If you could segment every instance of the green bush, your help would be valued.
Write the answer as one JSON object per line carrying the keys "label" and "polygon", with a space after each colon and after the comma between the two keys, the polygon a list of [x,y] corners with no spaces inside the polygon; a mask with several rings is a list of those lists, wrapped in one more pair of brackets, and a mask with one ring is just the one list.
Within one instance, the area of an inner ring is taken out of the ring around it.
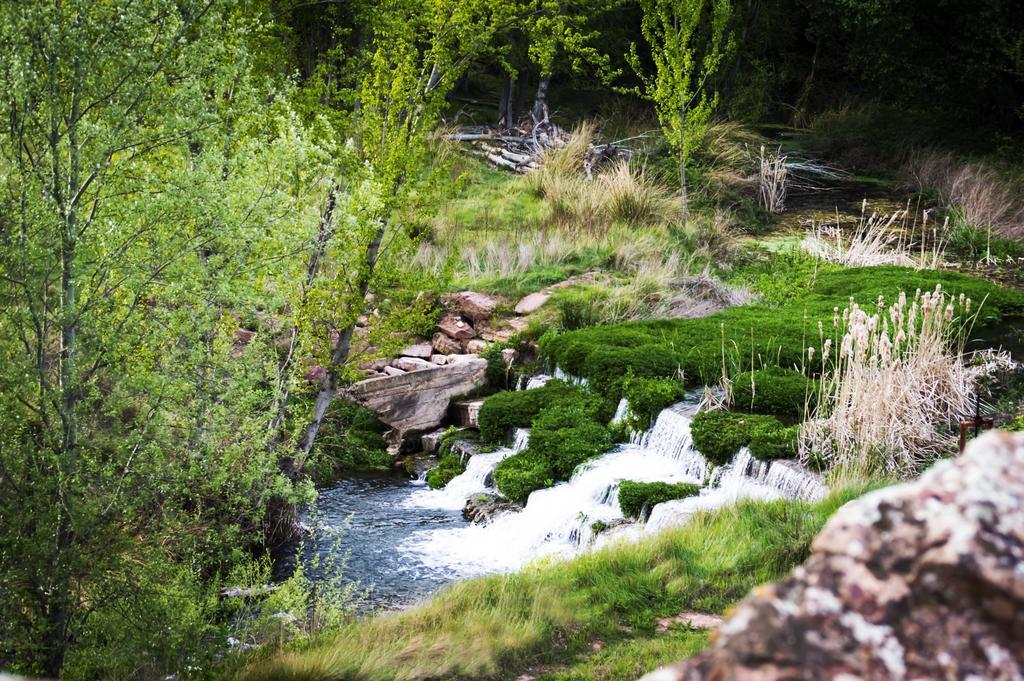
{"label": "green bush", "polygon": [[618,497],[620,508],[625,516],[631,518],[639,518],[645,507],[648,511],[658,504],[670,500],[687,498],[699,494],[701,486],[693,483],[638,482],[629,480],[620,482]]}
{"label": "green bush", "polygon": [[465,471],[465,466],[462,462],[459,456],[451,453],[445,453],[441,458],[438,464],[427,473],[426,479],[428,486],[432,489],[438,489],[442,488],[455,477],[459,475]]}
{"label": "green bush", "polygon": [[762,461],[777,459],[792,459],[797,456],[798,450],[799,425],[784,427],[774,424],[767,424],[755,429],[749,444],[751,455]]}
{"label": "green bush", "polygon": [[764,428],[783,428],[782,424],[774,417],[716,410],[696,414],[691,421],[691,431],[694,447],[711,462],[718,465],[726,464],[742,447],[749,445],[755,433]]}
{"label": "green bush", "polygon": [[629,403],[630,411],[635,418],[630,419],[630,425],[636,430],[645,430],[662,410],[683,398],[685,394],[685,389],[681,381],[669,378],[650,378],[638,377],[628,374],[624,382],[623,395]]}
{"label": "green bush", "polygon": [[546,410],[535,420],[529,436],[528,449],[534,454],[547,462],[555,480],[568,479],[579,464],[610,449],[613,443],[608,429],[593,419],[593,415],[580,405],[556,405]]}
{"label": "green bush", "polygon": [[533,452],[527,450],[501,460],[494,471],[495,483],[500,493],[510,500],[524,505],[530,493],[535,490],[551,486],[555,482],[549,465],[544,459]]}
{"label": "green bush", "polygon": [[804,376],[801,372],[780,367],[771,367],[737,375],[733,381],[733,403],[738,408],[761,414],[770,414],[783,417],[803,418],[806,404],[813,407],[817,382]]}
{"label": "green bush", "polygon": [[346,470],[388,467],[393,460],[387,451],[387,443],[383,437],[388,428],[369,410],[355,403],[338,399],[333,401],[325,416],[317,440],[317,451],[311,469],[316,472],[315,478],[321,482],[327,482],[334,476]]}
{"label": "green bush", "polygon": [[581,387],[556,380],[551,380],[541,387],[529,390],[500,392],[488,398],[481,407],[479,418],[479,426],[482,439],[491,443],[498,444],[503,442],[512,428],[519,427],[530,427],[535,417],[544,409],[559,402],[588,400],[596,402],[587,396]]}

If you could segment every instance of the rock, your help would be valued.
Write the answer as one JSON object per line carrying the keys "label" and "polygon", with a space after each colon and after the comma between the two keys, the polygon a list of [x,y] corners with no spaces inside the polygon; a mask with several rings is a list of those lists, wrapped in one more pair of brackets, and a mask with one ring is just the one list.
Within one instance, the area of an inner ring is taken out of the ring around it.
{"label": "rock", "polygon": [[242,328],[238,328],[235,332],[236,339],[243,346],[248,344],[255,338],[257,331]]}
{"label": "rock", "polygon": [[500,301],[486,294],[470,291],[465,291],[456,294],[449,300],[449,306],[458,310],[467,318],[475,322],[485,320],[492,316]]}
{"label": "rock", "polygon": [[506,322],[513,333],[513,335],[522,333],[528,329],[529,323],[526,319],[518,318],[509,318]]}
{"label": "rock", "polygon": [[501,357],[503,362],[506,366],[510,366],[514,363],[518,356],[518,351],[514,348],[506,348],[501,350]]}
{"label": "rock", "polygon": [[470,353],[468,354],[456,354],[448,355],[448,364],[453,364],[480,359],[478,355]]}
{"label": "rock", "polygon": [[481,321],[475,324],[474,326],[478,336],[484,340],[491,342],[506,342],[511,339],[515,332],[511,327],[506,326],[497,328],[486,322]]}
{"label": "rock", "polygon": [[[482,444],[477,438],[461,437],[451,441],[450,448],[450,452],[459,457],[463,463],[481,452]],[[484,484],[490,484],[486,480]]]}
{"label": "rock", "polygon": [[392,366],[385,366],[383,369],[383,373],[387,376],[398,376],[406,374],[407,372],[399,368]]}
{"label": "rock", "polygon": [[1024,505],[1024,436],[994,431],[972,442],[963,456],[937,464],[915,481],[877,491],[849,503],[836,513],[813,542],[811,558],[780,583],[760,589],[743,601],[721,628],[710,650],[673,668],[652,673],[644,679],[674,681],[709,679],[1024,679]]}
{"label": "rock", "polygon": [[437,428],[447,415],[450,401],[456,397],[467,394],[486,385],[486,360],[476,359],[445,366],[435,366],[406,374],[368,379],[354,384],[344,391],[345,396],[371,410],[385,423],[400,432],[403,438]]}
{"label": "rock", "polygon": [[378,359],[374,360],[361,360],[358,365],[360,369],[371,370],[378,372],[382,371],[386,365],[387,367],[389,362],[385,359]]}
{"label": "rock", "polygon": [[407,372],[411,372],[426,369],[431,369],[436,368],[436,365],[426,360],[415,357],[399,357],[392,362],[392,366]]}
{"label": "rock", "polygon": [[550,294],[545,292],[536,292],[527,295],[520,300],[515,307],[515,314],[524,315],[532,313],[536,311],[546,303],[550,297]]}
{"label": "rock", "polygon": [[489,522],[499,515],[507,512],[519,510],[519,506],[498,495],[489,493],[480,493],[472,496],[467,500],[462,512],[463,517],[470,522],[485,524]]}
{"label": "rock", "polygon": [[433,352],[432,343],[424,341],[424,342],[414,344],[409,346],[402,350],[401,355],[409,357],[424,359],[429,359]]}
{"label": "rock", "polygon": [[448,357],[443,354],[432,354],[429,359],[433,364],[440,365],[444,365],[448,363]]}
{"label": "rock", "polygon": [[433,337],[432,344],[433,349],[438,353],[444,355],[448,355],[461,352],[462,348],[460,343],[454,339],[442,333],[438,333]]}
{"label": "rock", "polygon": [[434,430],[421,436],[421,445],[423,451],[429,453],[436,452],[439,446],[441,437],[443,436],[447,429],[442,427]]}
{"label": "rock", "polygon": [[674,627],[681,626],[696,629],[715,629],[721,625],[724,621],[722,617],[717,615],[697,612],[684,612],[672,617],[658,618],[656,625],[655,633],[666,633]]}
{"label": "rock", "polygon": [[464,341],[474,337],[476,333],[472,325],[463,319],[460,315],[449,312],[444,315],[438,323],[438,328],[442,333],[450,338],[457,340]]}
{"label": "rock", "polygon": [[466,352],[470,354],[478,354],[486,351],[488,347],[488,343],[483,340],[474,338],[467,341],[465,347]]}
{"label": "rock", "polygon": [[456,402],[452,405],[452,419],[457,426],[465,428],[479,428],[478,421],[480,409],[485,399],[474,399],[472,400],[464,400]]}

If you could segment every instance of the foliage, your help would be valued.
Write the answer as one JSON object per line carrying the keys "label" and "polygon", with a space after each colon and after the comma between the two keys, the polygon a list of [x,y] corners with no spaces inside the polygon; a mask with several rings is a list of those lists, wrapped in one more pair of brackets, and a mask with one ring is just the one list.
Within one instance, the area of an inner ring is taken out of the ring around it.
{"label": "foliage", "polygon": [[545,409],[534,421],[529,435],[528,448],[532,453],[547,460],[555,480],[568,479],[579,464],[610,449],[612,442],[606,426],[595,420],[593,411],[589,404],[558,404]]}
{"label": "foliage", "polygon": [[796,459],[799,453],[799,439],[800,425],[784,427],[776,423],[769,423],[754,428],[749,444],[750,454],[761,461],[767,461],[777,459]]}
{"label": "foliage", "polygon": [[731,380],[732,403],[740,409],[754,413],[769,414],[785,418],[795,418],[800,419],[804,416],[808,405],[813,409],[816,398],[816,381],[795,370],[775,366],[735,375]]}
{"label": "foliage", "polygon": [[600,399],[586,396],[582,388],[556,379],[549,381],[540,387],[529,390],[500,392],[487,398],[481,408],[479,416],[479,426],[482,439],[486,442],[497,444],[504,442],[511,430],[517,427],[530,427],[535,417],[544,410],[559,403],[570,402],[577,404],[586,403],[591,413],[596,412]]}
{"label": "foliage", "polygon": [[808,555],[811,541],[829,516],[845,502],[867,491],[863,488],[839,490],[820,503],[743,501],[735,506],[695,515],[687,525],[632,543],[589,552],[571,560],[545,563],[520,572],[486,577],[458,583],[416,608],[355,623],[328,637],[279,656],[255,659],[239,678],[249,681],[288,679],[295,681],[323,681],[329,678],[368,679],[460,678],[496,679],[590,649],[593,640],[600,637],[609,647],[622,638],[625,627],[635,636],[652,635],[656,618],[677,614],[682,609],[722,613],[757,585],[779,579]]}
{"label": "foliage", "polygon": [[[318,439],[316,459],[322,461],[329,469],[331,476],[346,470],[385,467],[391,463],[391,457],[387,451],[387,444],[384,435],[388,428],[369,410],[355,403],[342,400],[337,400],[332,403],[324,420],[324,430]],[[325,476],[318,476],[322,480],[330,480]]]}
{"label": "foliage", "polygon": [[[748,414],[718,410],[696,413],[691,422],[691,433],[694,447],[710,462],[717,465],[725,465],[743,447],[750,445],[756,433],[760,438],[766,438],[766,433],[783,428],[781,422],[771,416]],[[767,453],[776,451],[772,445],[773,440],[764,439],[761,451]]]}
{"label": "foliage", "polygon": [[528,449],[524,451],[504,459],[496,466],[494,473],[495,486],[508,499],[520,504],[525,504],[530,493],[538,489],[549,487],[555,482],[553,473],[549,462],[545,458]]}
{"label": "foliage", "polygon": [[428,471],[426,478],[428,486],[432,489],[438,489],[442,488],[455,477],[465,471],[465,466],[462,461],[460,456],[449,452],[442,454],[439,463]]}
{"label": "foliage", "polygon": [[699,494],[701,488],[700,485],[689,483],[639,482],[626,480],[621,482],[619,486],[618,499],[619,505],[624,515],[629,518],[640,518],[645,508],[648,512],[656,505],[666,501],[685,498]]}
{"label": "foliage", "polygon": [[630,424],[633,430],[638,431],[646,430],[661,411],[684,397],[685,391],[682,382],[676,379],[635,377],[628,374],[623,385],[623,397],[627,400],[631,417]]}
{"label": "foliage", "polygon": [[732,8],[727,0],[644,0],[641,4],[643,15],[641,31],[649,47],[655,70],[654,76],[646,77],[635,44],[631,52],[630,64],[644,83],[643,94],[653,102],[664,134],[679,159],[679,172],[683,204],[683,225],[688,221],[686,174],[686,160],[696,145],[703,141],[705,130],[719,98],[712,85],[714,76],[723,58],[734,47],[727,30]]}

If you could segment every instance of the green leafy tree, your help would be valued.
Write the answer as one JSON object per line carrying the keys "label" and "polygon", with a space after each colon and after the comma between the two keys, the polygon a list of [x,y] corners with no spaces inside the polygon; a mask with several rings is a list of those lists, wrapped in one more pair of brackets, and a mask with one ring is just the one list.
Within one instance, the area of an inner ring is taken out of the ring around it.
{"label": "green leafy tree", "polygon": [[0,4],[0,84],[4,91],[0,140],[0,488],[0,667],[61,678],[139,678],[160,676],[192,664],[213,612],[206,604],[213,575],[246,558],[246,550],[273,532],[271,507],[293,503],[305,492],[287,480],[267,443],[271,384],[277,364],[271,334],[251,329],[290,301],[300,253],[314,231],[323,178],[334,152],[312,140],[284,103],[273,44],[254,7],[226,0],[68,1]]}
{"label": "green leafy tree", "polygon": [[729,0],[642,0],[643,17],[641,27],[655,70],[654,75],[646,75],[636,45],[631,51],[631,64],[643,83],[641,93],[653,102],[665,136],[678,156],[683,226],[687,224],[689,207],[686,177],[687,158],[701,142],[719,98],[715,89],[715,77],[722,60],[733,47],[728,33],[731,11]]}
{"label": "green leafy tree", "polygon": [[[311,282],[311,290],[305,298],[303,324],[326,371],[315,395],[311,414],[297,440],[297,467],[301,467],[312,451],[321,424],[340,386],[354,378],[356,361],[372,340],[383,342],[392,330],[412,331],[430,324],[431,307],[423,286],[418,291],[407,264],[422,227],[414,215],[440,191],[443,178],[432,135],[447,104],[446,96],[477,54],[487,47],[494,26],[491,3],[481,0],[435,0],[426,3],[398,0],[374,8],[366,17],[369,38],[365,54],[358,57],[365,75],[352,94],[355,112],[349,158],[337,192],[329,232],[324,241],[325,270]],[[373,318],[386,320],[376,337],[358,338],[360,317],[371,311],[382,312]]]}

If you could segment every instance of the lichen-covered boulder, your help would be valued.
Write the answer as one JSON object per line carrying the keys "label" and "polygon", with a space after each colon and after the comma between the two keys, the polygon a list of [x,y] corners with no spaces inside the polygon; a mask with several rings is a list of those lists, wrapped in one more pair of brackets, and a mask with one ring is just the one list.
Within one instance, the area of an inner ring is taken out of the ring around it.
{"label": "lichen-covered boulder", "polygon": [[1024,679],[1024,435],[989,433],[971,444],[964,456],[937,464],[915,481],[877,491],[844,506],[827,524],[813,544],[811,558],[781,583],[761,588],[741,603],[721,628],[708,651],[677,666],[645,676],[645,681],[814,679],[851,681],[855,679]]}

